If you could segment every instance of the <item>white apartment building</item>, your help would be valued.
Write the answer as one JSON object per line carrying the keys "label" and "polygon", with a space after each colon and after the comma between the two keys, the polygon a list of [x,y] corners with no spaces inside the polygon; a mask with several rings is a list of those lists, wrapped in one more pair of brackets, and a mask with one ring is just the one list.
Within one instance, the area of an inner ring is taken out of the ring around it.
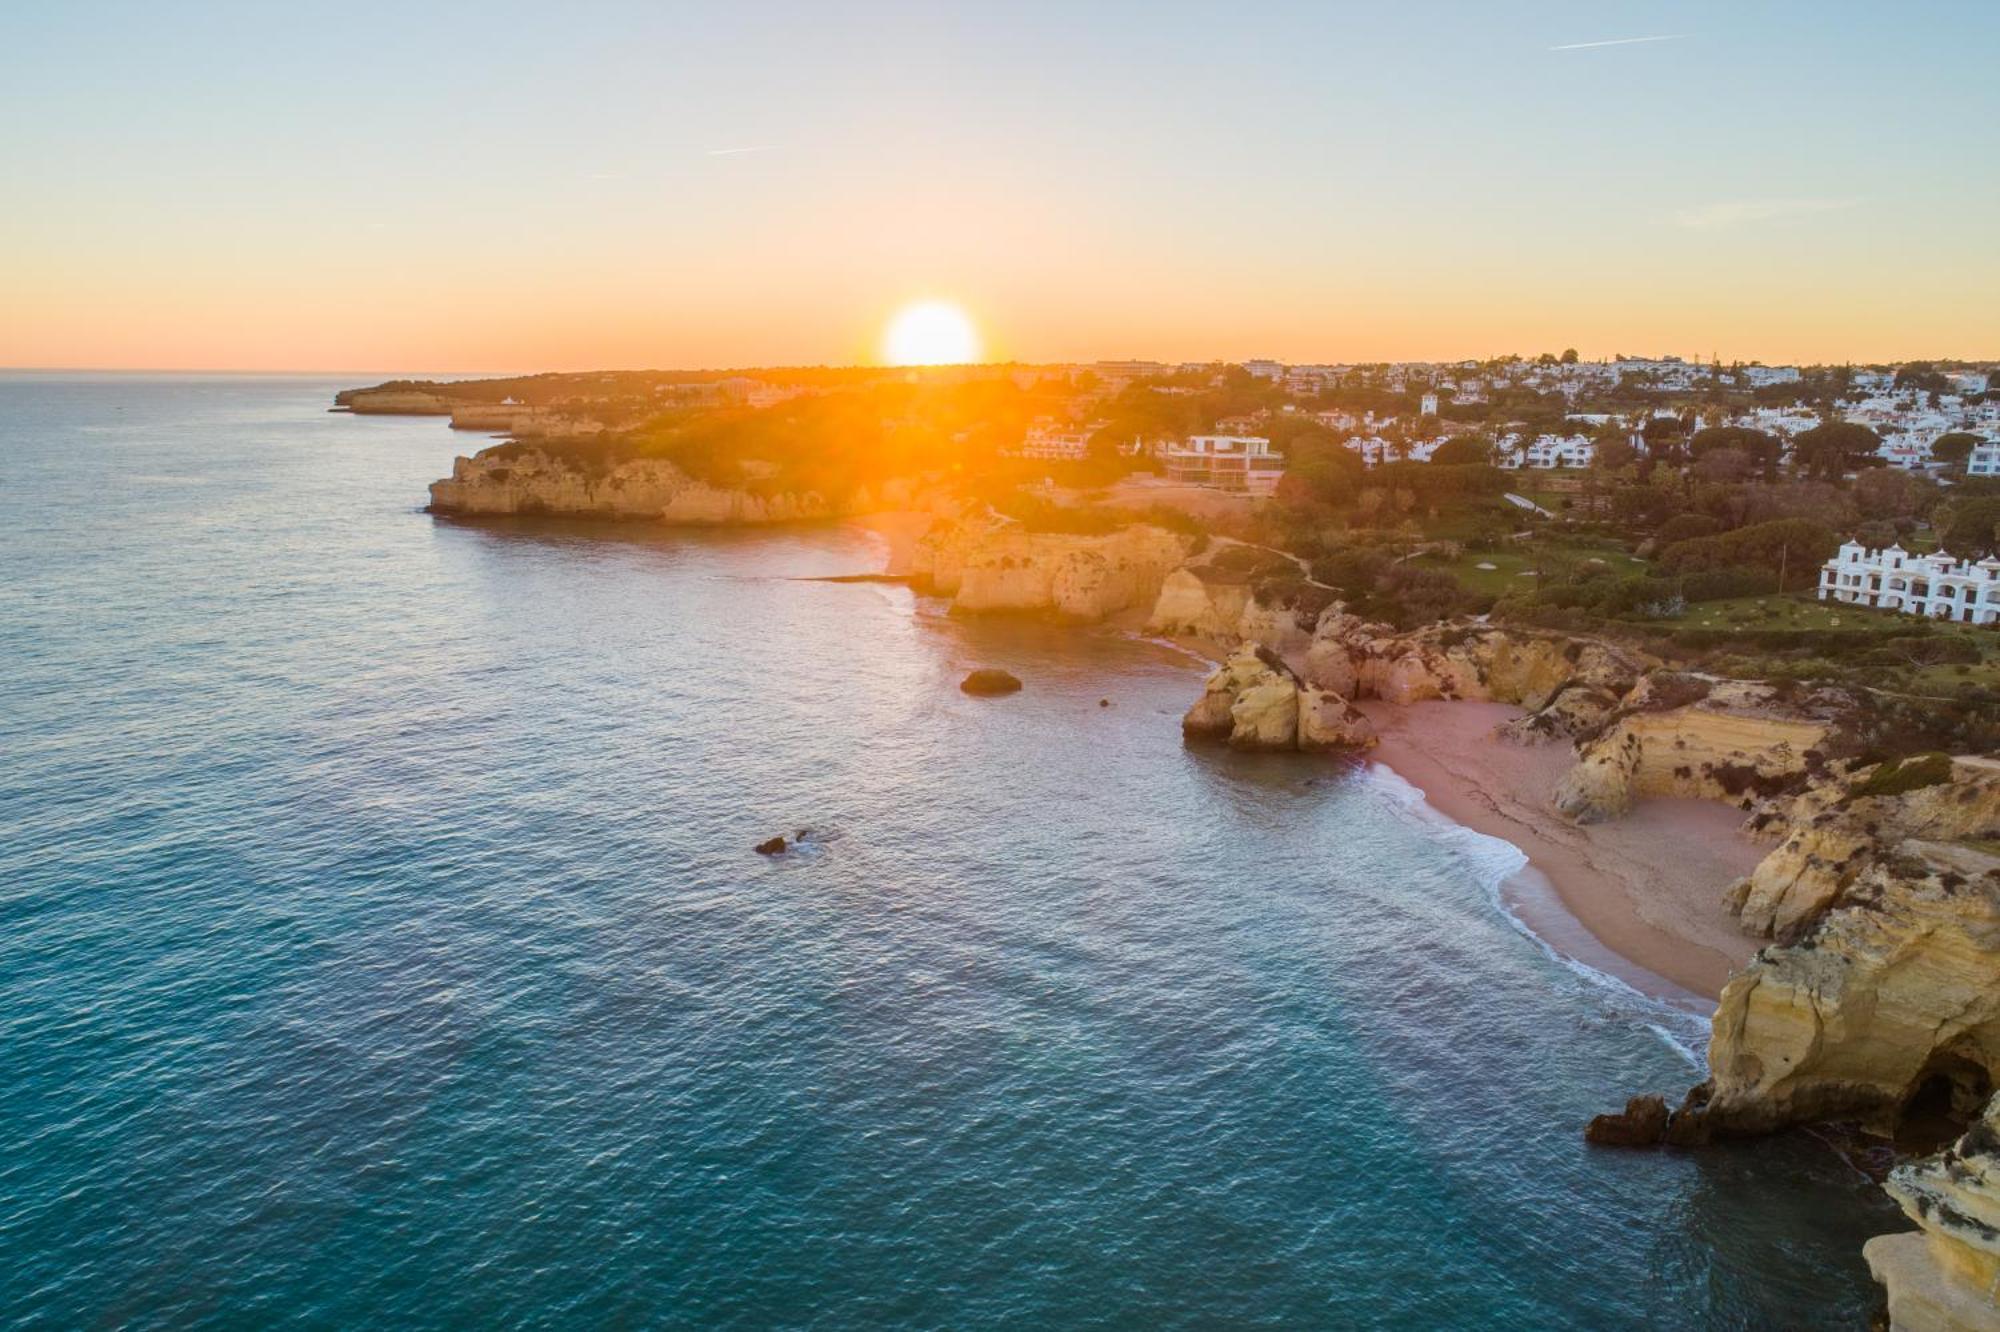
{"label": "white apartment building", "polygon": [[2000,561],[1989,557],[1976,563],[1961,562],[1944,553],[1924,556],[1911,555],[1896,544],[1877,552],[1850,540],[1821,569],[1818,598],[1982,625],[2000,624]]}
{"label": "white apartment building", "polygon": [[1967,476],[2000,477],[2000,442],[1990,442],[1975,446],[1967,458]]}
{"label": "white apartment building", "polygon": [[1269,438],[1237,435],[1198,435],[1179,443],[1169,442],[1158,447],[1157,454],[1165,464],[1167,478],[1170,482],[1208,486],[1220,489],[1266,495],[1272,493],[1285,468],[1285,456],[1271,452]]}
{"label": "white apartment building", "polygon": [[1586,436],[1558,436],[1545,434],[1525,444],[1516,439],[1504,440],[1496,451],[1494,462],[1496,466],[1511,470],[1524,469],[1588,468],[1595,456],[1595,444]]}
{"label": "white apartment building", "polygon": [[1251,359],[1242,363],[1244,370],[1255,378],[1276,381],[1284,376],[1286,368],[1283,363],[1266,359]]}
{"label": "white apartment building", "polygon": [[1090,437],[1105,424],[1097,421],[1083,426],[1058,423],[1041,418],[1030,425],[1020,446],[1013,452],[1018,456],[1032,459],[1081,460],[1088,456]]}

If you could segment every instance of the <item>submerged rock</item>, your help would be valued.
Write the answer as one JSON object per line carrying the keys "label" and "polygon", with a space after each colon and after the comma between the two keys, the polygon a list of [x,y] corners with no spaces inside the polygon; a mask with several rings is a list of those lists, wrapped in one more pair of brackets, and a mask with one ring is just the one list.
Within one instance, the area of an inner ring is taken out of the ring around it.
{"label": "submerged rock", "polygon": [[995,668],[980,668],[969,673],[961,683],[961,692],[979,696],[1005,695],[1022,689],[1022,682],[1009,672]]}
{"label": "submerged rock", "polygon": [[775,836],[757,844],[754,849],[757,854],[768,856],[780,855],[787,849],[788,843],[784,835]]}

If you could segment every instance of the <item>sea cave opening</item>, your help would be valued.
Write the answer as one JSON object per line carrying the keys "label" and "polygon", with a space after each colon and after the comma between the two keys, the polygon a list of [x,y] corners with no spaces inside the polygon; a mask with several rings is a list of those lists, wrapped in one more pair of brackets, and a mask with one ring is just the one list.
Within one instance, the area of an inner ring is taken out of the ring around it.
{"label": "sea cave opening", "polygon": [[1959,1055],[1942,1053],[1933,1056],[1916,1078],[1899,1111],[1894,1136],[1897,1151],[1907,1154],[1929,1154],[1957,1138],[1979,1117],[1993,1091],[1992,1078],[1984,1065]]}

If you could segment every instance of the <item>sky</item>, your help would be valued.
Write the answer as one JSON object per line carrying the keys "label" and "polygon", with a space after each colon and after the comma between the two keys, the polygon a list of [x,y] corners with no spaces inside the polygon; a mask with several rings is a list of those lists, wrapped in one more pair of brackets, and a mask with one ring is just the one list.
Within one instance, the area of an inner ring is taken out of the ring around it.
{"label": "sky", "polygon": [[1326,3],[1308,5],[1042,4],[219,4],[4,0],[0,29],[0,366],[458,372],[847,363],[872,360],[892,314],[917,299],[956,301],[976,322],[990,360],[1440,359],[1563,350],[1789,362],[2000,357],[2000,4]]}

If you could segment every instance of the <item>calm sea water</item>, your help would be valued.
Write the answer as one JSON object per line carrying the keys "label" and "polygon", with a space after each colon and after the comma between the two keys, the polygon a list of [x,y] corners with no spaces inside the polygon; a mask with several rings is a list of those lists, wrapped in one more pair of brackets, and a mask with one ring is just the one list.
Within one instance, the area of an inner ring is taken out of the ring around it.
{"label": "calm sea water", "polygon": [[[1184,751],[1176,727],[1201,670],[1168,650],[1104,633],[952,620],[902,588],[808,580],[877,567],[871,538],[841,527],[726,535],[450,525],[420,513],[425,484],[472,442],[437,423],[326,415],[331,381],[0,378],[0,1322],[29,1327],[919,1327],[1742,1328],[1859,1326],[1872,1299],[1858,1245],[1896,1220],[1877,1190],[1805,1144],[1687,1156],[1586,1150],[1579,1125],[1635,1088],[1682,1086],[1693,1074],[1650,1008],[1561,966],[1494,907],[1506,850],[1436,826],[1388,779],[1331,763]],[[954,687],[973,664],[1006,666],[1028,681],[1020,696],[975,702]],[[805,826],[821,834],[812,851],[768,863],[750,845]]]}

